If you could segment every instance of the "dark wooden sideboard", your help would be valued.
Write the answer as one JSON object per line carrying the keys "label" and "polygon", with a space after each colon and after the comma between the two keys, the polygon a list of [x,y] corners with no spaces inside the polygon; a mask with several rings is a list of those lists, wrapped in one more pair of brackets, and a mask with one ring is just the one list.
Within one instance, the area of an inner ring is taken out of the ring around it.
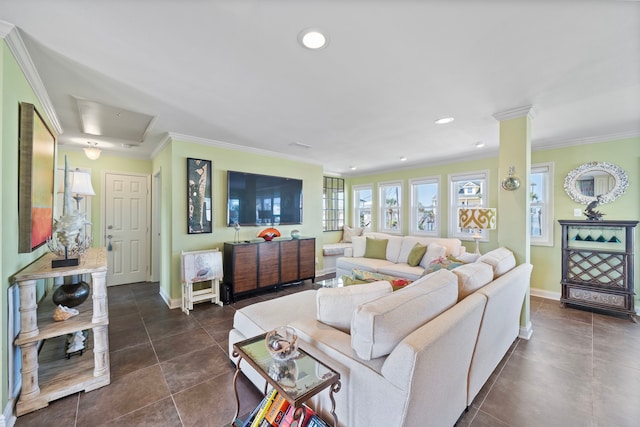
{"label": "dark wooden sideboard", "polygon": [[231,298],[249,294],[270,288],[274,289],[282,285],[310,279],[315,282],[315,238],[302,238],[298,239],[277,239],[269,242],[265,241],[235,242],[224,242],[224,284],[230,286]]}
{"label": "dark wooden sideboard", "polygon": [[600,221],[578,220],[559,220],[562,227],[562,292],[561,303],[584,306],[627,315],[635,322],[634,292],[634,230],[639,221]]}

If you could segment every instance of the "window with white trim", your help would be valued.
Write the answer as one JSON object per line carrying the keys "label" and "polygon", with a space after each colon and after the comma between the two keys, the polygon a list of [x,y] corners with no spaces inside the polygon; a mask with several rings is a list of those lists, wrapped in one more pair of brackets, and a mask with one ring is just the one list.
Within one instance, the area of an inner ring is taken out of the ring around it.
{"label": "window with white trim", "polygon": [[531,170],[529,195],[530,205],[530,243],[533,245],[548,246],[553,246],[553,186],[554,164],[551,162],[532,165]]}
{"label": "window with white trim", "polygon": [[440,181],[439,177],[414,178],[409,181],[411,190],[410,210],[410,234],[415,235],[425,235],[438,236],[440,227],[439,197]]}
{"label": "window with white trim", "polygon": [[402,232],[402,225],[401,223],[402,213],[401,209],[402,205],[402,190],[403,192],[402,182],[398,181],[392,182],[379,183],[379,231],[393,233],[397,234]]}
{"label": "window with white trim", "polygon": [[353,211],[354,215],[353,222],[353,226],[358,227],[370,228],[372,219],[373,185],[367,184],[369,185],[357,185],[353,186]]}
{"label": "window with white trim", "polygon": [[[459,209],[471,207],[489,207],[488,202],[489,198],[487,180],[488,182],[488,171],[480,171],[458,174],[453,174],[449,175],[450,190],[450,199],[449,236],[467,240],[474,234],[474,230],[468,229],[461,229],[459,226]],[[482,237],[481,241],[487,241],[487,232],[479,229],[479,233]]]}
{"label": "window with white trim", "polygon": [[344,221],[344,179],[324,176],[323,179],[323,231],[338,231],[343,229]]}

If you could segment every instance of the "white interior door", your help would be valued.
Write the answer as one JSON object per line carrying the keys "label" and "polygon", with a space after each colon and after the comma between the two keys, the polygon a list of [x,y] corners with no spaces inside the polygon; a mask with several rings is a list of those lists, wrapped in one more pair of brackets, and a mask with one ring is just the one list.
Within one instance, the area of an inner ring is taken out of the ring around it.
{"label": "white interior door", "polygon": [[105,173],[105,242],[107,247],[108,265],[107,282],[108,286],[145,281],[148,280],[149,250],[148,207],[148,177],[143,175],[134,175],[115,173]]}

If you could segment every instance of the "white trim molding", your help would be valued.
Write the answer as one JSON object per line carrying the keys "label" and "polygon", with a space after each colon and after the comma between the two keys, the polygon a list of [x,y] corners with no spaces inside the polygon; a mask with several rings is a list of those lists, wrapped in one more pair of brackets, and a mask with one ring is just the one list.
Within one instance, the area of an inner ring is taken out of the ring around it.
{"label": "white trim molding", "polygon": [[54,129],[57,135],[63,134],[63,129],[54,108],[47,91],[31,58],[17,28],[12,24],[0,20],[0,35],[5,41],[8,47],[43,108],[46,115]]}
{"label": "white trim molding", "polygon": [[13,398],[10,398],[7,404],[4,409],[3,413],[0,416],[0,427],[13,427],[17,419],[14,414],[13,409],[15,405],[15,402]]}
{"label": "white trim molding", "polygon": [[531,119],[534,118],[533,110],[531,105],[524,106],[515,108],[501,112],[496,113],[492,116],[499,121],[503,121],[527,116]]}

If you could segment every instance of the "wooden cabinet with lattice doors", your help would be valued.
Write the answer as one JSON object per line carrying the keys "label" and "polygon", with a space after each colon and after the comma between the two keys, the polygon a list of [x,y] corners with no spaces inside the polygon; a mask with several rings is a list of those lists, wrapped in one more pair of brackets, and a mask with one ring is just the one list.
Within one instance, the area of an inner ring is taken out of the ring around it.
{"label": "wooden cabinet with lattice doors", "polygon": [[628,315],[632,321],[636,321],[634,303],[634,233],[638,221],[599,221],[577,220],[559,220],[562,227],[562,292],[561,303],[592,308]]}

